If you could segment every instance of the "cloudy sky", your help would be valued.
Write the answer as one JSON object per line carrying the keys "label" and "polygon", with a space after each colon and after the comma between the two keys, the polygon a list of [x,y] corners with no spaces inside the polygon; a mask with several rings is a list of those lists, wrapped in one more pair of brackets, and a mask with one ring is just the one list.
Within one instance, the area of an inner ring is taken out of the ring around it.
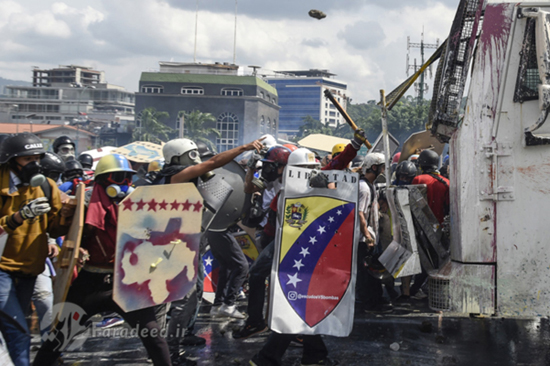
{"label": "cloudy sky", "polygon": [[[237,0],[237,21],[236,64],[242,66],[245,73],[250,73],[249,65],[260,65],[260,74],[269,74],[274,70],[327,69],[337,75],[336,79],[346,83],[354,104],[379,98],[379,89],[390,91],[406,78],[407,35],[411,37],[411,42],[419,42],[423,28],[425,43],[441,42],[447,37],[459,0],[276,0]],[[71,64],[91,66],[96,69],[106,71],[107,82],[125,87],[130,91],[137,91],[141,71],[158,71],[158,61],[193,62],[195,43],[195,21],[197,0],[75,0],[65,1],[43,0],[0,0],[0,77],[17,80],[30,81],[32,67],[48,68]],[[198,0],[198,23],[196,54],[196,62],[233,62],[234,51],[235,0]],[[307,16],[310,9],[318,9],[328,14],[324,20],[318,20]],[[420,60],[419,49],[411,49],[409,58]],[[434,50],[426,50],[427,58]]]}

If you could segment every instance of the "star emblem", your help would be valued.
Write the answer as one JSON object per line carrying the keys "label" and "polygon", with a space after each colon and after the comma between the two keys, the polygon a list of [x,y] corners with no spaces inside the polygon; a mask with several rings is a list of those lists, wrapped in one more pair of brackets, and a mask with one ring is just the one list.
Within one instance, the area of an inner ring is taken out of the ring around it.
{"label": "star emblem", "polygon": [[338,210],[337,213],[337,215],[340,215],[338,216],[342,215],[342,211],[340,210]]}
{"label": "star emblem", "polygon": [[304,257],[310,254],[308,248],[303,248],[302,246],[301,250],[302,249],[300,253],[298,253],[304,256]]}
{"label": "star emblem", "polygon": [[156,212],[156,207],[159,203],[154,200],[154,198],[149,202],[147,203],[149,207],[148,210],[149,211],[153,210],[154,211]]}
{"label": "star emblem", "polygon": [[193,211],[197,212],[201,212],[200,211],[203,205],[202,205],[199,200],[197,203],[192,206],[194,206],[194,210]]}
{"label": "star emblem", "polygon": [[314,245],[317,241],[316,237],[310,237],[309,243]]}
{"label": "star emblem", "polygon": [[175,199],[173,203],[170,203],[171,207],[171,210],[178,210],[180,203],[178,203]]}
{"label": "star emblem", "polygon": [[123,211],[128,210],[132,211],[131,210],[134,203],[131,199],[132,198],[128,198],[128,199],[123,201],[123,207],[124,205]]}
{"label": "star emblem", "polygon": [[292,276],[287,274],[288,278],[289,276],[289,282],[288,280],[287,284],[292,284],[296,288],[298,282],[301,282],[302,280],[298,278],[298,274],[296,272],[296,274]]}
{"label": "star emblem", "polygon": [[316,230],[320,233],[318,234],[322,234],[326,232],[325,227],[323,226],[318,226],[320,227]]}
{"label": "star emblem", "polygon": [[168,204],[164,199],[163,201],[159,203],[159,209],[163,210],[167,210],[167,206]]}
{"label": "star emblem", "polygon": [[306,266],[303,264],[302,263],[302,259],[301,259],[298,261],[294,260],[295,264],[294,263],[293,268],[297,268],[299,271],[302,266]]}
{"label": "star emblem", "polygon": [[192,205],[189,201],[190,200],[186,200],[183,204],[182,202],[182,210],[184,211],[188,211]]}
{"label": "star emblem", "polygon": [[333,217],[329,217],[328,221],[331,223],[333,223],[335,221]]}
{"label": "star emblem", "polygon": [[139,200],[141,201],[136,202],[137,206],[137,211],[142,210],[146,203],[146,202],[143,201],[143,199]]}
{"label": "star emblem", "polygon": [[212,262],[213,260],[210,256],[204,260],[205,264],[205,268],[207,266],[212,266]]}

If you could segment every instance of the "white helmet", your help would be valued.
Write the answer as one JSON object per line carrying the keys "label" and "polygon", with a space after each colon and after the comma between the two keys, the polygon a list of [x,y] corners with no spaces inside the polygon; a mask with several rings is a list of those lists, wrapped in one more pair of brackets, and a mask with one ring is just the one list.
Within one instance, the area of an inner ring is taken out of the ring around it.
{"label": "white helmet", "polygon": [[187,152],[193,150],[198,150],[197,145],[192,140],[184,138],[178,138],[180,139],[169,140],[163,147],[163,155],[165,160],[167,164],[171,163],[173,157],[177,157],[181,156]]}
{"label": "white helmet", "polygon": [[374,152],[376,153],[368,153],[365,157],[365,158],[361,167],[363,175],[364,174],[365,174],[367,170],[371,169],[372,166],[376,165],[380,165],[385,163],[385,156],[381,153]]}
{"label": "white helmet", "polygon": [[266,138],[262,141],[261,142],[268,148],[270,148],[276,145],[278,145],[277,141],[273,136],[269,134],[266,134],[260,137],[261,138],[265,137]]}
{"label": "white helmet", "polygon": [[289,155],[287,165],[296,166],[300,166],[315,165],[319,167],[320,163],[316,161],[315,154],[306,148],[298,148]]}

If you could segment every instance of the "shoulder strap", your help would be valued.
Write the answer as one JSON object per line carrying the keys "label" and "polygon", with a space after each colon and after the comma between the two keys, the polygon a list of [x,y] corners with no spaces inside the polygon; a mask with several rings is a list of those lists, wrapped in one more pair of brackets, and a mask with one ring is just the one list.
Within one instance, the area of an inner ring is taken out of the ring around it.
{"label": "shoulder strap", "polygon": [[441,183],[442,183],[448,187],[449,187],[448,183],[437,174],[434,174],[430,173],[430,175]]}

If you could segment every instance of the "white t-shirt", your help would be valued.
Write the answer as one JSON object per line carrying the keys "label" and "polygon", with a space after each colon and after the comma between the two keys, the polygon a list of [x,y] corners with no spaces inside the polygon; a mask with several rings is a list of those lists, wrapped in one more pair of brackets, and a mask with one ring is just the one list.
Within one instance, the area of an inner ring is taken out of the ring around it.
{"label": "white t-shirt", "polygon": [[[365,180],[361,179],[359,183],[359,195],[358,208],[359,212],[363,212],[367,220],[368,229],[372,237],[376,242],[378,234],[378,222],[379,218],[378,205],[378,199],[376,189],[373,189],[374,193],[374,197],[371,198],[371,190]],[[363,234],[361,237],[361,241],[366,241],[366,238]]]}

